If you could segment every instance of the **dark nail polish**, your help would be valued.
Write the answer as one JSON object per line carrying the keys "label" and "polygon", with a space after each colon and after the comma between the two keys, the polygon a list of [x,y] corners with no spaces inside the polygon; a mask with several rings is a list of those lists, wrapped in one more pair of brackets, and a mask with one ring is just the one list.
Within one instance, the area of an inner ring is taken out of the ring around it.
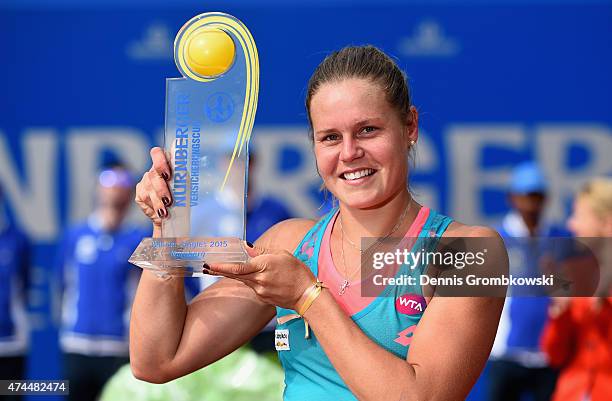
{"label": "dark nail polish", "polygon": [[165,214],[165,210],[160,208],[160,209],[157,210],[157,213],[160,218],[161,218],[165,217],[166,213]]}
{"label": "dark nail polish", "polygon": [[164,196],[163,195],[162,200],[163,204],[167,207],[170,206],[171,201],[170,200],[168,197]]}
{"label": "dark nail polish", "polygon": [[210,266],[206,263],[203,264],[203,269],[206,270],[210,270]]}
{"label": "dark nail polish", "polygon": [[164,172],[163,173],[162,171],[161,176],[165,181],[168,181],[169,177],[168,173]]}
{"label": "dark nail polish", "polygon": [[253,248],[254,248],[254,246],[251,242],[247,241],[246,243],[248,247]]}

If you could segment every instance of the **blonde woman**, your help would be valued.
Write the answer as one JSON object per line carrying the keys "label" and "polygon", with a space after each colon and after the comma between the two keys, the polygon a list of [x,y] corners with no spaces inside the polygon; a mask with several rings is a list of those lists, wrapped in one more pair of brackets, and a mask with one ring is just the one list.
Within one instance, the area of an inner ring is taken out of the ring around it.
{"label": "blonde woman", "polygon": [[543,349],[549,356],[551,365],[562,368],[553,397],[553,401],[600,401],[609,400],[612,395],[612,282],[610,273],[612,262],[611,249],[608,241],[612,241],[612,178],[600,178],[590,181],[578,194],[574,203],[573,213],[567,225],[576,236],[595,239],[590,241],[600,269],[600,279],[594,297],[554,298],[549,311],[550,319],[543,333],[542,342]]}

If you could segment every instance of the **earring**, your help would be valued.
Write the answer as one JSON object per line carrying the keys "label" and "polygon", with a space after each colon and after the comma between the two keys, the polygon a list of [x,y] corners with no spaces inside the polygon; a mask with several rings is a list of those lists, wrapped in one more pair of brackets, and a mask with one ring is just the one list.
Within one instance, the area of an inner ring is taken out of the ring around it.
{"label": "earring", "polygon": [[415,145],[416,142],[413,140],[411,140],[410,145],[411,147]]}

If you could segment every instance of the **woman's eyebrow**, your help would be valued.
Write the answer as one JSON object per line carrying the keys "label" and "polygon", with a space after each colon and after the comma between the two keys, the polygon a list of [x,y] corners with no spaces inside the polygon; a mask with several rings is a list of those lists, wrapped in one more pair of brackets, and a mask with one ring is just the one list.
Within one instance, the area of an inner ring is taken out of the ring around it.
{"label": "woman's eyebrow", "polygon": [[[381,117],[367,117],[369,118],[364,118],[351,123],[351,127],[353,128],[370,124],[381,124],[385,119]],[[335,128],[323,128],[325,129],[316,130],[314,135],[321,135],[331,133],[337,133],[342,130]]]}
{"label": "woman's eyebrow", "polygon": [[370,124],[379,124],[385,119],[378,117],[370,117],[368,118],[362,119],[354,123],[353,126],[362,126]]}
{"label": "woman's eyebrow", "polygon": [[315,131],[315,135],[319,135],[331,133],[337,133],[339,130],[335,128],[325,128],[327,129],[323,129]]}

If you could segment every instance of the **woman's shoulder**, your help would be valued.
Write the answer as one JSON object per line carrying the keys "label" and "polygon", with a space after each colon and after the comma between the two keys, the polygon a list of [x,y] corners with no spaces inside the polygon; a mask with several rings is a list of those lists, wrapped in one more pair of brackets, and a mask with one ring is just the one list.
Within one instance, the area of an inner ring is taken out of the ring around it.
{"label": "woman's shoulder", "polygon": [[470,251],[475,254],[481,252],[485,252],[487,256],[484,259],[484,264],[479,266],[490,274],[497,274],[502,275],[508,273],[508,255],[502,238],[496,230],[486,226],[470,225],[459,222],[453,221],[444,233],[442,238],[449,238],[452,244],[454,239],[464,239],[460,242],[464,251]]}
{"label": "woman's shoulder", "polygon": [[472,225],[465,224],[457,221],[453,220],[450,224],[442,236],[447,237],[469,237],[476,238],[474,237],[483,238],[500,238],[499,233],[492,228],[486,226]]}
{"label": "woman's shoulder", "polygon": [[270,228],[256,241],[256,245],[265,249],[283,249],[289,252],[293,252],[300,242],[312,227],[316,224],[315,220],[300,218],[292,218],[279,222]]}

